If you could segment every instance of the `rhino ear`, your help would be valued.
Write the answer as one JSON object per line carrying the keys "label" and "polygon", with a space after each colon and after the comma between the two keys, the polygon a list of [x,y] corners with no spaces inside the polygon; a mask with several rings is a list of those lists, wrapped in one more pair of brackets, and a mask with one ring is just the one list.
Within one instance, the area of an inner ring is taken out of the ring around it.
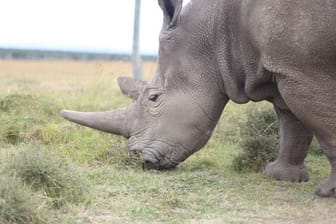
{"label": "rhino ear", "polygon": [[146,82],[144,81],[134,79],[130,77],[120,77],[117,79],[121,92],[134,100],[137,100],[140,91],[143,86],[146,85]]}
{"label": "rhino ear", "polygon": [[182,9],[183,4],[183,0],[158,0],[158,3],[161,8],[162,8],[164,16],[164,24],[168,26],[168,28],[175,26],[177,24],[180,13]]}

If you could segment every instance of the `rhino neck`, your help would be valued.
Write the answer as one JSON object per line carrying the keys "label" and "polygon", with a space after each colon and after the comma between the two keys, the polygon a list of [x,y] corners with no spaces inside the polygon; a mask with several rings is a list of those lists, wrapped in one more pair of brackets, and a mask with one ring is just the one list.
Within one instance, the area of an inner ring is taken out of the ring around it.
{"label": "rhino neck", "polygon": [[[152,81],[155,85],[162,86],[167,89],[176,89],[181,91],[190,95],[194,104],[204,113],[204,123],[208,129],[213,129],[219,118],[228,100],[227,95],[224,90],[224,82],[217,61],[215,41],[214,29],[216,17],[213,13],[218,9],[218,4],[222,1],[214,0],[192,0],[183,10],[181,14],[181,23],[172,31],[161,32],[160,39],[160,48],[157,72]],[[171,47],[170,43],[174,43],[180,47],[175,47],[173,52],[165,53],[165,48]]]}
{"label": "rhino neck", "polygon": [[[217,91],[226,96],[233,101],[237,103],[245,103],[250,100],[245,91],[246,70],[243,61],[243,57],[240,48],[240,42],[239,38],[241,26],[239,26],[242,0],[211,0],[207,1],[199,0],[193,0],[189,7],[185,7],[186,9],[184,13],[185,17],[192,17],[193,22],[188,26],[199,29],[198,33],[207,33],[207,40],[209,43],[208,47],[203,52],[209,60],[213,69],[212,73],[209,77],[215,81],[211,84],[205,87],[205,89],[212,89],[216,86]],[[195,43],[195,39],[190,39],[188,43]],[[190,34],[195,33],[195,31],[190,30]],[[197,17],[194,15],[197,11]],[[196,37],[196,42],[198,41]]]}
{"label": "rhino neck", "polygon": [[218,1],[214,14],[215,15],[214,34],[215,56],[220,73],[223,80],[223,88],[228,97],[233,101],[237,103],[245,103],[249,101],[249,99],[244,90],[246,75],[244,67],[242,63],[242,57],[239,40],[239,31],[240,27],[239,24],[241,0],[228,0],[226,1]]}
{"label": "rhino neck", "polygon": [[[215,51],[216,47],[213,43],[215,42],[214,27],[217,19],[214,13],[217,9],[221,1],[215,0],[203,1],[205,0],[194,0],[185,8],[182,16],[187,17],[181,19],[187,21],[191,21],[184,24],[186,30],[190,29],[189,33],[194,35],[189,35],[187,43],[189,44],[188,48],[192,49],[196,46],[203,46],[202,49],[197,48],[195,52],[191,52],[192,55],[203,54],[198,56],[200,56],[203,63],[201,66],[197,65],[193,66],[194,71],[192,77],[185,78],[183,79],[188,81],[183,84],[188,88],[192,95],[194,101],[207,117],[210,120],[209,125],[209,129],[213,129],[217,123],[225,106],[229,99],[225,91],[223,79],[217,61]],[[199,44],[201,42],[204,44]]]}

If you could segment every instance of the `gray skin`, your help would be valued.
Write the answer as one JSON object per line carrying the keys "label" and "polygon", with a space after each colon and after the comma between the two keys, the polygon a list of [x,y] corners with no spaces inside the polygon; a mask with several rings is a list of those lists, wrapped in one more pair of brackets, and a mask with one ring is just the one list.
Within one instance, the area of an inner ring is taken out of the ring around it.
{"label": "gray skin", "polygon": [[229,100],[240,104],[255,101],[267,100],[273,104],[279,120],[280,150],[278,158],[266,167],[265,174],[280,180],[293,181],[307,181],[309,177],[304,161],[313,136],[317,138],[323,151],[332,165],[330,177],[318,187],[315,194],[327,197],[336,196],[336,15],[336,0],[206,0],[194,0],[182,9],[182,0],[157,0],[163,11],[164,19],[161,32],[157,72],[149,83],[128,78],[119,78],[118,82],[122,92],[133,99],[134,103],[126,108],[105,112],[86,112],[62,111],[61,115],[71,121],[103,131],[124,136],[129,139],[129,154],[140,153],[148,168],[159,169],[168,169],[176,166],[206,144],[226,104]]}

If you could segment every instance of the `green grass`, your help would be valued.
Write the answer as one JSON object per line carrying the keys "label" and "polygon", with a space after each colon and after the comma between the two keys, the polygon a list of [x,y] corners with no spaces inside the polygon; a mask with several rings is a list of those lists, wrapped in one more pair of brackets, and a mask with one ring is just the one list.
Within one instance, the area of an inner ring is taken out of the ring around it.
{"label": "green grass", "polygon": [[88,184],[83,174],[83,171],[81,172],[65,158],[50,152],[38,149],[28,149],[21,151],[6,163],[7,165],[4,170],[8,173],[22,181],[26,185],[30,186],[32,190],[41,192],[51,203],[53,207],[58,208],[62,207],[66,203],[77,203],[85,200],[88,190]]}
{"label": "green grass", "polygon": [[10,176],[5,174],[1,174],[0,177],[0,223],[5,224],[9,224],[13,223],[20,224],[43,224],[48,223],[49,219],[46,212],[46,208],[45,204],[42,199],[32,193],[27,187],[23,185],[17,180]]}
{"label": "green grass", "polygon": [[[56,157],[46,157],[42,164],[52,167],[57,165],[61,158],[65,158],[71,167],[77,167],[81,175],[85,173],[89,187],[85,195],[85,199],[74,202],[70,200],[61,207],[47,206],[51,200],[41,193],[41,188],[35,189],[32,182],[26,182],[14,188],[28,192],[43,209],[29,212],[43,217],[46,213],[50,218],[49,223],[199,223],[336,223],[336,206],[335,199],[321,199],[313,195],[314,188],[328,176],[329,164],[325,158],[317,153],[310,154],[307,159],[311,181],[304,183],[292,183],[276,181],[257,172],[249,172],[237,173],[232,166],[232,161],[241,151],[239,147],[239,123],[247,119],[244,106],[228,104],[212,138],[206,146],[175,169],[168,171],[143,171],[140,163],[127,157],[127,144],[125,139],[75,125],[59,117],[58,111],[63,108],[78,110],[104,110],[126,105],[131,102],[120,94],[116,88],[104,84],[104,80],[91,87],[77,87],[70,91],[52,91],[42,88],[28,88],[30,83],[25,83],[25,88],[7,91],[0,90],[0,157],[0,168],[4,173],[22,151],[31,162],[36,158],[36,148]],[[38,87],[38,80],[34,80],[33,85]],[[18,173],[11,176],[15,178],[20,179]],[[26,203],[30,197],[21,197]],[[8,182],[0,182],[1,187],[5,186]],[[264,103],[260,103],[261,107],[269,107]],[[22,168],[15,168],[16,173]]]}

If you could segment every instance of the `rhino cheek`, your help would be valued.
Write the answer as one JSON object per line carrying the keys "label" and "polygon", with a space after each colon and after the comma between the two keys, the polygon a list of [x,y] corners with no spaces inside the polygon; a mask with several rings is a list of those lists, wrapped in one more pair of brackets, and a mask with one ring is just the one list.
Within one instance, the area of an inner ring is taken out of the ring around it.
{"label": "rhino cheek", "polygon": [[189,147],[178,147],[173,151],[172,151],[170,156],[171,160],[176,162],[179,163],[183,162],[193,154],[202,148],[207,143],[210,138],[212,134],[212,130],[209,130],[199,136],[196,136],[194,141],[192,141],[189,145]]}

